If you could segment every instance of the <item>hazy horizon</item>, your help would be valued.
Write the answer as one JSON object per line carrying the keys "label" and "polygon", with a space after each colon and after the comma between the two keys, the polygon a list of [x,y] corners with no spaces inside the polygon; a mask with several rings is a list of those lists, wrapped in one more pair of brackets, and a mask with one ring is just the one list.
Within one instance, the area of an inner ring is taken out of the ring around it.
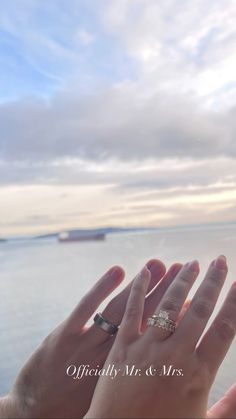
{"label": "hazy horizon", "polygon": [[63,228],[63,226],[57,230],[40,231],[40,233],[34,232],[36,233],[27,234],[2,236],[0,234],[0,239],[10,239],[8,240],[17,239],[29,239],[41,237],[46,236],[55,235],[62,232],[72,230],[72,231],[81,230],[94,230],[114,228],[115,229],[130,229],[131,231],[137,229],[143,230],[147,229],[154,230],[176,230],[196,228],[216,228],[222,226],[228,226],[236,224],[236,220],[232,220],[228,221],[224,221],[203,223],[182,224],[174,225],[161,225],[163,226],[155,225],[151,225],[141,226],[137,225],[130,227],[132,226],[119,225],[121,226],[113,225],[100,225],[92,227],[88,226],[81,227],[75,226],[72,228]]}

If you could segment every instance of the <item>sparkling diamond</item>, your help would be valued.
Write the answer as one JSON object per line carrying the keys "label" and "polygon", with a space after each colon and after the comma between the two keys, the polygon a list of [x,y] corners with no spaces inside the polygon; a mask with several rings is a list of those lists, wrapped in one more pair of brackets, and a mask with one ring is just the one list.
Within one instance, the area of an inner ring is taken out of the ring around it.
{"label": "sparkling diamond", "polygon": [[159,314],[159,318],[166,320],[168,320],[169,317],[167,312],[166,311],[162,311],[162,309]]}

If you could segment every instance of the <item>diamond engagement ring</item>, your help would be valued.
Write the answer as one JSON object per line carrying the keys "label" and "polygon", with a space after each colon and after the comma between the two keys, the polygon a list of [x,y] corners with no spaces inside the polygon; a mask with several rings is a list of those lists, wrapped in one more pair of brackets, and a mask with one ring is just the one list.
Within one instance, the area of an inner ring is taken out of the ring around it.
{"label": "diamond engagement ring", "polygon": [[172,333],[175,331],[176,327],[176,322],[175,322],[169,318],[169,314],[167,311],[159,310],[161,311],[157,314],[155,314],[149,318],[148,318],[147,322],[147,326],[152,326],[161,328],[171,332]]}
{"label": "diamond engagement ring", "polygon": [[94,323],[101,329],[110,335],[112,335],[111,336],[116,334],[119,328],[119,327],[113,324],[104,318],[101,313],[97,313],[94,318]]}

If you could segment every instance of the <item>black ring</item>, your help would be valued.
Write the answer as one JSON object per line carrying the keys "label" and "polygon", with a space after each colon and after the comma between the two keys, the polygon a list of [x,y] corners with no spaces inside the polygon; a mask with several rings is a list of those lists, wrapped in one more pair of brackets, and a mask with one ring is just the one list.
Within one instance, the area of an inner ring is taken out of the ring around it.
{"label": "black ring", "polygon": [[97,313],[93,319],[95,324],[101,329],[110,335],[112,335],[111,336],[116,334],[119,328],[119,327],[113,324],[104,318],[101,313]]}

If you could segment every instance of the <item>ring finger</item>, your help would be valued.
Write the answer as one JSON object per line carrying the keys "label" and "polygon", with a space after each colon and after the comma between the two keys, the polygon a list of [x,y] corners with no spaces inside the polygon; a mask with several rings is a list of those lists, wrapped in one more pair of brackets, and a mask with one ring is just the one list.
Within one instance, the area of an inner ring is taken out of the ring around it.
{"label": "ring finger", "polygon": [[155,312],[155,316],[157,316],[153,325],[158,327],[149,327],[147,331],[147,337],[153,338],[160,340],[164,340],[171,335],[173,331],[173,327],[176,323],[181,310],[184,303],[192,286],[198,275],[199,271],[199,266],[198,261],[195,260],[184,265],[178,274],[173,282],[169,287],[164,295],[163,299],[161,301],[158,305]]}
{"label": "ring finger", "polygon": [[[102,312],[102,316],[110,323],[116,325],[120,325],[124,314],[126,305],[134,280],[132,280],[121,292],[110,301],[106,307]],[[149,286],[147,292],[147,294],[152,291],[162,278],[165,273],[165,266],[160,260],[152,259],[147,264],[148,269],[149,269],[151,274],[151,278]],[[91,340],[98,342],[103,342],[111,337],[94,323],[87,331],[87,335],[91,337]]]}

